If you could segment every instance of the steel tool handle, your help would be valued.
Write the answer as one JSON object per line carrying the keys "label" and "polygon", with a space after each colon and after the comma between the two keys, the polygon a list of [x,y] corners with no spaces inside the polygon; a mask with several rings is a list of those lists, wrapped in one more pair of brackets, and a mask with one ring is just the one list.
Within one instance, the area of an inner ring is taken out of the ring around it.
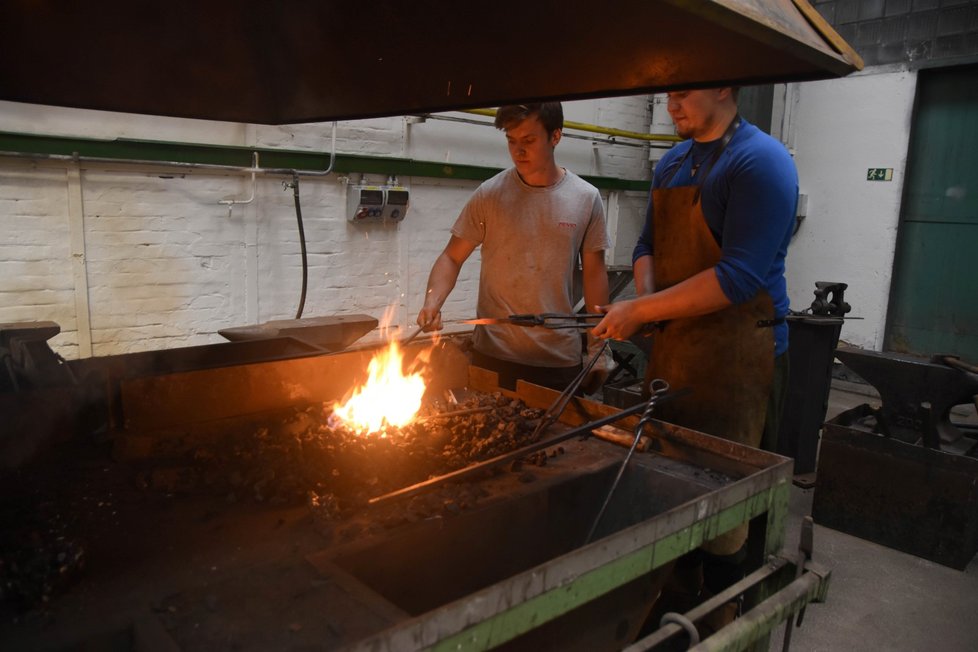
{"label": "steel tool handle", "polygon": [[629,461],[637,447],[646,427],[652,420],[652,414],[657,403],[660,399],[668,394],[670,388],[669,383],[661,379],[654,379],[649,386],[651,394],[641,418],[635,428],[635,437],[631,446],[625,457],[600,509],[584,542],[585,545],[591,541],[600,522],[623,475]]}

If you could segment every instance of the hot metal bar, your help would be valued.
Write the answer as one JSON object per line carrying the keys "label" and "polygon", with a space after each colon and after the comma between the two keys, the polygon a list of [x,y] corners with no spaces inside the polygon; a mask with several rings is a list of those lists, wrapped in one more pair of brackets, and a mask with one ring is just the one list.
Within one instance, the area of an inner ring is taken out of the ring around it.
{"label": "hot metal bar", "polygon": [[[412,496],[423,492],[443,483],[461,479],[504,464],[578,436],[588,436],[593,429],[609,424],[645,410],[647,404],[641,403],[578,427],[543,441],[537,442],[519,449],[437,477],[370,499],[367,503],[372,505],[392,499]],[[685,388],[659,397],[659,402],[687,394],[692,390]]]}
{"label": "hot metal bar", "polygon": [[425,416],[418,418],[417,421],[421,423],[434,420],[450,418],[462,416],[479,413],[488,412],[494,409],[491,405],[482,407],[471,408],[447,412]]}
{"label": "hot metal bar", "polygon": [[403,338],[399,344],[403,347],[407,346],[423,332],[424,326],[417,326],[413,331]]}

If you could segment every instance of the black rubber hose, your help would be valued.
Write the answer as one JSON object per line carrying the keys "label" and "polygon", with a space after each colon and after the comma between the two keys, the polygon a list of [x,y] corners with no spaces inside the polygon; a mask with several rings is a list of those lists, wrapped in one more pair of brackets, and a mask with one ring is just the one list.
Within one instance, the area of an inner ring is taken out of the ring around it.
{"label": "black rubber hose", "polygon": [[302,275],[301,294],[295,318],[300,319],[303,313],[307,290],[308,268],[306,242],[301,211],[299,188],[299,180],[298,173],[293,171],[292,183],[299,239],[301,249],[302,271]]}

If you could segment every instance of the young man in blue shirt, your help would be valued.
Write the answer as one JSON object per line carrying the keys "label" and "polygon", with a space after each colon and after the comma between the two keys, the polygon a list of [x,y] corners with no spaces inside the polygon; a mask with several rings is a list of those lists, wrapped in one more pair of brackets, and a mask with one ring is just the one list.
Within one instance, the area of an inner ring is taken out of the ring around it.
{"label": "young man in blue shirt", "polygon": [[[685,327],[706,328],[722,313],[770,300],[770,307],[758,307],[763,325],[746,331],[755,349],[760,347],[765,367],[786,361],[788,329],[784,319],[789,307],[784,275],[785,258],[794,223],[798,192],[797,172],[790,155],[781,143],[738,117],[734,88],[670,92],[668,106],[680,136],[689,138],[666,154],[655,169],[645,227],[632,256],[638,297],[601,308],[607,315],[592,331],[597,337],[627,339],[646,323],[666,322],[654,339],[660,350],[653,357],[682,358],[697,351],[662,350],[661,342]],[[729,331],[712,328],[712,345],[725,349],[739,345]],[[766,415],[759,430],[743,441],[758,446]],[[717,374],[714,363],[703,374],[711,385]],[[765,448],[773,448],[774,439],[765,437]],[[772,380],[760,378],[754,384],[770,385]],[[686,368],[693,361],[688,357],[678,361]],[[722,425],[717,432],[704,431],[727,437]],[[679,378],[665,378],[678,387]],[[708,343],[697,341],[698,350]],[[769,388],[760,393],[766,400]],[[705,388],[693,387],[699,394]]]}

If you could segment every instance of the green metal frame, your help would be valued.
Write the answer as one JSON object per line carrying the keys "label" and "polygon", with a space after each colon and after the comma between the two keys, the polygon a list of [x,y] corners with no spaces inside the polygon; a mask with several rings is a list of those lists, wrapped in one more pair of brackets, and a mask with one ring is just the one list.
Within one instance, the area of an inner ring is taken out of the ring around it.
{"label": "green metal frame", "polygon": [[[73,156],[116,160],[120,163],[139,161],[164,163],[173,162],[190,165],[216,165],[246,168],[251,167],[254,152],[259,153],[262,167],[277,170],[323,171],[329,168],[330,153],[293,150],[122,139],[108,140],[51,136],[8,132],[0,132],[0,155],[7,154],[33,156]],[[333,171],[342,174],[357,173],[482,181],[496,175],[501,168],[482,166],[451,164],[402,158],[343,154],[337,153]],[[633,180],[581,175],[598,189],[648,192],[651,180]]]}
{"label": "green metal frame", "polygon": [[569,584],[553,589],[486,620],[456,635],[438,642],[429,649],[435,652],[446,652],[450,650],[487,650],[513,639],[608,592],[657,569],[680,556],[697,548],[706,541],[762,514],[768,513],[768,538],[765,542],[765,553],[773,554],[782,548],[790,487],[788,483],[780,483],[730,507],[592,571],[583,574]]}
{"label": "green metal frame", "polygon": [[[451,650],[488,650],[514,639],[661,567],[682,555],[699,547],[702,543],[766,513],[767,525],[764,555],[773,555],[782,550],[789,503],[791,472],[790,462],[785,461],[736,482],[715,496],[705,496],[574,552],[560,570],[552,566],[545,580],[553,585],[542,587],[537,593],[452,634],[422,644],[423,649],[439,652]],[[453,629],[467,607],[461,603],[497,604],[496,587],[489,587],[459,601],[407,621],[354,645],[352,649],[391,650],[402,644],[412,648],[433,632]],[[774,586],[764,591],[762,599],[779,588]],[[533,584],[510,578],[523,587]],[[583,564],[582,572],[575,572]]]}

